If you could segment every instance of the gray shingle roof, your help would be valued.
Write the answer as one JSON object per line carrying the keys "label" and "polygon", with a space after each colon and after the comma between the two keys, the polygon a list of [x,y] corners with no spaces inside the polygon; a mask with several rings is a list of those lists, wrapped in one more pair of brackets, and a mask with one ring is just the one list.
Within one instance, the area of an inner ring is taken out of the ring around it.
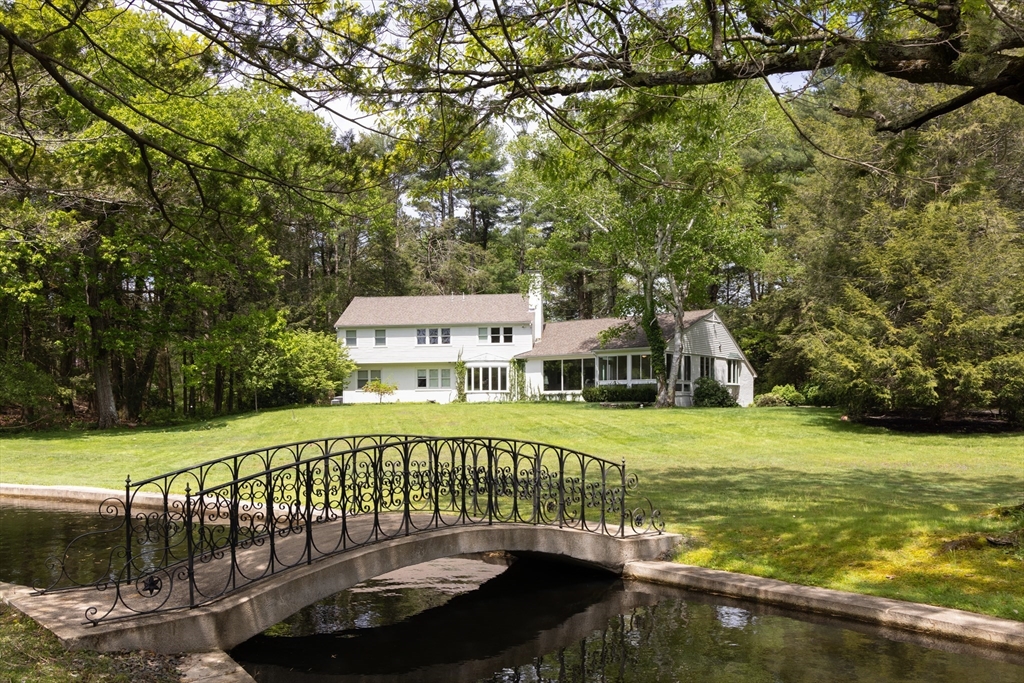
{"label": "gray shingle roof", "polygon": [[393,326],[429,324],[530,323],[533,318],[525,298],[518,294],[483,294],[477,295],[400,296],[390,297],[355,297],[336,322],[334,327]]}
{"label": "gray shingle roof", "polygon": [[[645,348],[649,346],[645,335],[639,326],[621,318],[602,318],[595,319],[545,323],[541,340],[535,344],[532,350],[519,354],[517,358],[565,356],[591,354],[596,351],[637,348]],[[675,327],[674,321],[670,315],[661,315],[658,319],[667,342],[671,342]],[[601,332],[622,324],[630,325],[625,331],[602,345],[598,336]],[[713,312],[711,309],[697,311],[689,311],[684,314],[684,329]]]}

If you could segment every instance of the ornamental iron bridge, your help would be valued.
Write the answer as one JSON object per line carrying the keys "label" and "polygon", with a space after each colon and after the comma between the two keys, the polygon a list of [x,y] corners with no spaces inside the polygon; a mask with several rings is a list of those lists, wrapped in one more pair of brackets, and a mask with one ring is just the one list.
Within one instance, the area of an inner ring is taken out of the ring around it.
{"label": "ornamental iron bridge", "polygon": [[[85,609],[85,623],[95,625],[144,615],[206,605],[234,591],[315,560],[392,539],[457,526],[505,524],[547,525],[621,538],[663,533],[664,521],[647,499],[627,500],[638,485],[637,475],[627,473],[626,464],[551,445],[511,439],[396,435],[363,435],[311,440],[234,454],[137,482],[126,481],[124,498],[109,498],[100,505],[100,515],[120,522],[112,529],[91,532],[73,539],[60,558],[51,558],[52,584],[36,591],[41,594],[95,587],[100,604]],[[110,554],[91,568],[83,550],[87,537],[111,535]]]}

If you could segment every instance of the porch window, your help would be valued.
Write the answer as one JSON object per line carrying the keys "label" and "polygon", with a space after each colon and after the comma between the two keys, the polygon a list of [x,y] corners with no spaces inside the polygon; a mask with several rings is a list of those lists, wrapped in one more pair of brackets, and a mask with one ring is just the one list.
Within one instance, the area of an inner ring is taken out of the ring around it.
{"label": "porch window", "polygon": [[652,379],[651,359],[649,354],[631,355],[631,364],[632,380],[648,380]]}
{"label": "porch window", "polygon": [[714,361],[713,357],[700,356],[700,377],[714,377]]}
{"label": "porch window", "polygon": [[[543,364],[544,391],[548,392],[571,391],[581,390],[583,386],[583,373],[584,359],[572,359],[570,360],[545,360]],[[591,382],[593,374],[593,363],[591,359]]]}
{"label": "porch window", "polygon": [[622,356],[607,356],[599,359],[600,381],[623,381],[627,379],[627,365],[628,357],[624,355]]}

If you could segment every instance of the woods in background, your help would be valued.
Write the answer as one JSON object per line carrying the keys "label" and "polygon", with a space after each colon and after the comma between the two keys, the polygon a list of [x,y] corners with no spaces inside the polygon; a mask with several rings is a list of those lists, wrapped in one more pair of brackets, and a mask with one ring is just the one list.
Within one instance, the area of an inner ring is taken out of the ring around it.
{"label": "woods in background", "polygon": [[[224,83],[218,62],[159,16],[98,5],[83,16],[94,28],[87,34],[54,31],[47,49],[59,57],[65,85],[53,82],[46,63],[14,51],[0,87],[0,161],[0,405],[6,425],[46,425],[86,418],[105,428],[127,421],[206,416],[288,403],[325,401],[353,368],[334,340],[332,324],[354,296],[523,292],[531,269],[544,273],[549,320],[628,315],[658,340],[656,313],[717,306],[759,372],[759,389],[793,383],[814,403],[845,406],[855,414],[914,410],[937,416],[991,408],[1013,420],[1024,420],[1024,108],[1009,98],[980,99],[893,136],[867,121],[834,112],[881,112],[886,121],[934,107],[957,93],[944,85],[911,86],[854,70],[825,71],[799,97],[781,105],[761,81],[682,88],[672,85],[587,95],[540,124],[515,117],[463,128],[452,144],[440,150],[399,135],[338,133],[275,85]],[[23,33],[60,25],[57,12],[14,5],[3,20]],[[444,110],[404,122],[434,140]],[[660,389],[668,404],[678,368],[662,367]]]}

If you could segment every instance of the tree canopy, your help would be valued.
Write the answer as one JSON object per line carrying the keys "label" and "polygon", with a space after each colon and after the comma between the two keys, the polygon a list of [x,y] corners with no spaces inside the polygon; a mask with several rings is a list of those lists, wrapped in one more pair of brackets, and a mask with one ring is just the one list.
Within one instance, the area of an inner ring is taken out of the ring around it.
{"label": "tree canopy", "polygon": [[[339,117],[359,122],[363,113],[376,116],[374,125],[410,140],[431,140],[434,151],[444,159],[474,130],[490,119],[539,114],[577,134],[595,136],[600,131],[574,129],[570,113],[578,102],[607,91],[647,93],[652,102],[677,95],[681,88],[806,73],[825,79],[834,69],[877,74],[908,83],[950,86],[939,98],[907,111],[868,94],[852,107],[834,105],[839,114],[873,119],[879,131],[904,131],[991,94],[1024,104],[1024,8],[1010,0],[689,0],[674,3],[577,0],[566,2],[465,2],[394,0],[370,4],[350,2],[214,2],[210,0],[140,0],[129,5],[185,32],[189,40],[171,50],[159,32],[125,50],[110,50],[105,19],[125,9],[107,0],[7,0],[0,33],[9,58],[1,68],[12,81],[26,61],[92,117],[106,122],[137,145],[146,164],[157,154],[191,171],[216,170],[251,177],[284,178],[261,163],[204,160],[181,153],[182,139],[216,148],[214,140],[178,129],[170,112],[145,111],[136,95],[140,83],[166,94],[188,93],[187,71],[203,67],[220,79],[267,82]],[[158,76],[146,65],[164,60],[175,67]],[[89,68],[100,58],[117,68]],[[16,101],[12,108],[19,118],[30,118]],[[71,45],[85,46],[86,62]]]}

